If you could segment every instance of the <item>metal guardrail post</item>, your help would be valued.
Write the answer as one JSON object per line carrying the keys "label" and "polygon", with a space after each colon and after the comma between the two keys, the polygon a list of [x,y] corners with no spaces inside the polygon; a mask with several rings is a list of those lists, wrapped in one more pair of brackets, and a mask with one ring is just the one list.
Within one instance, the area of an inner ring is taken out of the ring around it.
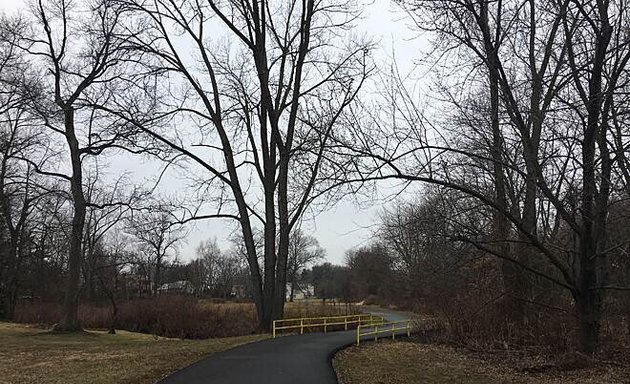
{"label": "metal guardrail post", "polygon": [[356,338],[356,345],[360,345],[360,331],[361,325],[358,325],[357,329]]}
{"label": "metal guardrail post", "polygon": [[347,332],[348,326],[348,321],[346,316],[344,319],[344,330],[346,330]]}
{"label": "metal guardrail post", "polygon": [[377,341],[378,337],[378,325],[376,325],[375,328],[375,339],[374,337],[375,342]]}
{"label": "metal guardrail post", "polygon": [[408,320],[407,323],[407,337],[410,337],[410,332],[411,328],[410,323],[412,321]]}
{"label": "metal guardrail post", "polygon": [[300,334],[303,334],[304,329],[303,320],[304,319],[300,319]]}
{"label": "metal guardrail post", "polygon": [[327,326],[326,322],[327,324],[327,320],[325,317],[324,319],[324,333],[327,333]]}
{"label": "metal guardrail post", "polygon": [[276,336],[276,320],[273,320],[272,331],[273,338],[277,337]]}

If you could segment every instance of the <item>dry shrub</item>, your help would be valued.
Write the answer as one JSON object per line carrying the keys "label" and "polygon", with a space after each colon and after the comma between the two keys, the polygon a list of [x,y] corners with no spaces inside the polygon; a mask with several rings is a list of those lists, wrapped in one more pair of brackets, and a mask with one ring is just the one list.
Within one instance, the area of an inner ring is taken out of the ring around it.
{"label": "dry shrub", "polygon": [[[282,322],[282,326],[296,326],[296,328],[277,331],[281,333],[296,333],[300,332],[299,326],[303,324],[303,332],[320,332],[324,330],[323,319],[314,319],[312,318],[343,316],[362,313],[357,306],[349,303],[324,302],[303,301],[305,302],[295,302],[285,303],[284,319],[293,319],[293,321]],[[356,328],[357,323],[345,323],[341,317],[334,319],[330,319],[326,327],[326,331],[340,331],[346,328],[351,329]],[[308,318],[302,323],[299,319]],[[335,323],[335,325],[330,325],[330,323]],[[314,326],[311,324],[321,324]]]}
{"label": "dry shrub", "polygon": [[61,306],[55,303],[29,303],[23,302],[17,304],[14,316],[13,321],[19,323],[26,323],[44,325],[52,325],[60,319],[61,310]]}
{"label": "dry shrub", "polygon": [[317,317],[334,316],[358,314],[360,311],[355,305],[343,303],[332,303],[328,304],[321,302],[293,302],[285,304],[284,317],[286,319],[310,317]]}
{"label": "dry shrub", "polygon": [[[153,298],[135,300],[119,304],[116,328],[136,332],[146,333],[169,337],[196,339],[235,336],[256,333],[258,329],[257,318],[252,304],[217,304],[201,303],[194,297],[164,295]],[[17,306],[15,322],[49,325],[54,324],[60,317],[60,306],[56,304],[44,303],[33,304],[24,303]],[[111,326],[111,307],[103,307],[87,304],[81,304],[79,311],[79,316],[84,328],[105,329]]]}
{"label": "dry shrub", "polygon": [[[139,299],[118,304],[118,313],[115,328],[167,337],[195,339],[248,335],[259,332],[256,310],[253,303],[233,302],[217,302],[217,300],[200,300],[189,296],[162,295],[153,298]],[[359,313],[356,307],[343,304],[332,305],[319,302],[287,303],[284,318],[332,316]],[[50,326],[59,320],[61,306],[55,303],[19,303],[14,320],[20,323],[29,323]],[[79,317],[83,327],[92,329],[108,329],[112,324],[111,307],[88,304],[81,304],[79,308]]]}
{"label": "dry shrub", "polygon": [[156,298],[127,303],[122,306],[118,318],[119,327],[132,331],[156,334],[161,336],[198,339],[202,338],[236,336],[255,333],[257,329],[257,321],[253,306],[233,305],[229,304],[201,305],[195,298],[180,296],[160,296]]}
{"label": "dry shrub", "polygon": [[545,346],[557,352],[565,352],[578,346],[577,319],[569,312],[532,305],[526,307],[527,316],[525,323],[517,324],[511,322],[505,312],[504,302],[500,300],[489,303],[473,295],[463,295],[441,303],[439,311],[441,313],[448,331],[447,336],[451,341],[477,348],[504,349],[526,346]]}

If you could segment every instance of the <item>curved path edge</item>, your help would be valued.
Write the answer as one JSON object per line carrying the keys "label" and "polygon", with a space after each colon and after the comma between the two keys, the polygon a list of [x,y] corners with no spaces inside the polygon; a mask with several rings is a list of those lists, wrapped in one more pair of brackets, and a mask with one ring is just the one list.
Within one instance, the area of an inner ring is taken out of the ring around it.
{"label": "curved path edge", "polygon": [[[355,343],[356,339],[356,330],[337,332],[282,336],[275,339],[268,339],[245,344],[228,350],[216,353],[175,372],[157,383],[162,384],[246,384],[255,383],[292,384],[296,383],[307,384],[337,384],[337,376],[332,365],[332,360],[337,352]],[[371,313],[382,315],[389,321],[403,320],[408,317],[393,311],[369,308]]]}

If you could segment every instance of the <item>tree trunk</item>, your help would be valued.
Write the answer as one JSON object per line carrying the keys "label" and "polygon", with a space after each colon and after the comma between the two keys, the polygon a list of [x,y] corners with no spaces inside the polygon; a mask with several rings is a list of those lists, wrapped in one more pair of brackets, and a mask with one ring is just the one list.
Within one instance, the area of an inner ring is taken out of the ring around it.
{"label": "tree trunk", "polygon": [[18,294],[19,288],[20,261],[19,259],[18,250],[12,250],[12,252],[15,252],[15,263],[12,268],[8,277],[9,282],[7,291],[8,295],[6,316],[8,320],[13,320],[15,316],[15,311],[17,303]]}
{"label": "tree trunk", "polygon": [[[265,305],[263,291],[263,283],[260,272],[260,268],[258,262],[258,256],[251,224],[249,220],[249,213],[239,186],[236,182],[233,186],[233,191],[239,211],[241,228],[243,236],[243,240],[245,247],[251,285],[253,299],[255,304],[258,321],[261,329],[266,329],[264,321]],[[234,169],[230,168],[231,172],[235,173]],[[231,177],[237,177],[234,173]],[[228,160],[231,158],[226,156]]]}
{"label": "tree trunk", "polygon": [[12,238],[3,250],[6,255],[6,265],[0,286],[1,290],[0,291],[0,303],[2,304],[2,308],[0,308],[0,318],[4,318],[11,321],[14,317],[17,299],[19,270],[18,263],[18,250]]}
{"label": "tree trunk", "polygon": [[83,193],[82,178],[82,167],[78,140],[76,138],[74,126],[74,110],[70,107],[64,108],[64,120],[66,132],[66,137],[69,147],[71,159],[72,172],[71,181],[71,190],[74,211],[73,215],[68,264],[68,276],[66,284],[66,288],[62,310],[62,315],[61,319],[54,328],[55,331],[64,332],[73,332],[82,330],[78,317],[78,302],[80,287],[80,281],[82,250],[82,242],[86,211],[86,201]]}
{"label": "tree trunk", "polygon": [[291,281],[290,297],[289,301],[292,302],[294,301],[294,293],[295,279],[293,279],[292,283]]}
{"label": "tree trunk", "polygon": [[[506,215],[508,211],[502,150],[503,146],[503,141],[500,124],[499,115],[500,100],[499,98],[500,80],[498,67],[497,42],[492,42],[489,37],[491,34],[488,13],[488,6],[487,2],[481,2],[480,25],[486,37],[484,47],[488,71],[492,141],[492,146],[490,150],[493,162],[493,175],[497,208],[494,212],[493,223],[493,239],[496,243],[496,252],[503,257],[510,258],[510,247],[508,243],[510,227]],[[501,269],[503,288],[505,292],[504,305],[506,316],[509,322],[518,325],[522,322],[524,309],[521,294],[520,276],[522,272],[517,264],[507,259],[501,259]]]}
{"label": "tree trunk", "polygon": [[597,349],[599,337],[601,310],[601,301],[597,292],[591,288],[579,293],[578,304],[580,332],[580,344],[582,352],[589,354],[594,354]]}
{"label": "tree trunk", "polygon": [[276,274],[276,294],[274,302],[274,310],[273,314],[275,319],[282,318],[286,296],[287,271],[290,234],[291,229],[289,222],[288,199],[288,178],[289,156],[285,149],[280,150],[280,169],[278,179],[278,200],[279,222],[279,241]]}
{"label": "tree trunk", "polygon": [[152,292],[153,296],[157,296],[161,282],[161,267],[162,261],[160,255],[156,260],[155,270],[153,280],[153,288]]}
{"label": "tree trunk", "polygon": [[[584,225],[580,234],[580,252],[579,256],[580,266],[577,291],[578,295],[577,299],[580,318],[580,338],[582,351],[591,354],[595,352],[598,344],[599,322],[601,314],[601,298],[598,289],[598,263],[602,255],[598,254],[605,236],[600,226],[605,223],[606,214],[608,210],[608,201],[607,180],[602,182],[601,193],[598,197],[597,182],[599,176],[603,179],[608,177],[605,167],[600,175],[596,175],[596,139],[605,137],[606,133],[601,131],[607,124],[600,125],[600,117],[603,103],[602,82],[608,46],[612,35],[612,28],[609,23],[607,9],[607,4],[597,2],[601,19],[593,58],[588,90],[587,109],[588,113],[587,124],[582,142],[582,165],[583,169],[582,184],[581,218]],[[604,163],[610,159],[603,158]],[[607,145],[605,139],[603,145]]]}
{"label": "tree trunk", "polygon": [[276,261],[276,233],[275,206],[273,197],[275,188],[275,180],[271,180],[265,188],[266,222],[264,230],[264,269],[263,292],[263,299],[262,303],[263,309],[263,317],[261,325],[263,330],[267,331],[271,330],[272,322],[274,320],[273,305],[276,287],[275,283]]}

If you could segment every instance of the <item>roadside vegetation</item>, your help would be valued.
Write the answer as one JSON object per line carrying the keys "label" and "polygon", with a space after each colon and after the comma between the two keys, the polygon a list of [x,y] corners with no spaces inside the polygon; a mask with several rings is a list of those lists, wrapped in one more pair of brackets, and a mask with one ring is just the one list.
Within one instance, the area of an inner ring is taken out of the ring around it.
{"label": "roadside vegetation", "polygon": [[40,328],[10,323],[0,323],[0,384],[17,383],[61,383],[65,384],[86,383],[153,383],[163,377],[208,355],[234,347],[238,345],[267,338],[266,334],[204,340],[185,340],[157,337],[150,335],[121,331],[113,335],[102,331],[87,331],[79,333],[53,334]]}
{"label": "roadside vegetation", "polygon": [[586,384],[605,383],[609,384],[626,383],[630,373],[630,369],[606,362],[593,360],[580,353],[569,353],[552,356],[526,350],[504,351],[474,351],[441,344],[426,344],[413,341],[396,341],[380,340],[376,343],[371,342],[343,350],[336,355],[333,361],[340,384],[396,384],[411,383],[434,384],[453,384],[457,383],[478,384],[518,383],[527,384]]}
{"label": "roadside vegetation", "polygon": [[[129,301],[118,304],[116,323],[114,328],[166,337],[193,339],[200,339],[249,335],[260,332],[254,304],[250,302],[233,302],[222,300],[198,299],[192,296],[160,295],[156,297]],[[352,314],[357,312],[356,307],[345,305],[333,305],[316,300],[296,301],[286,304],[284,318],[332,316],[344,314]],[[58,320],[61,308],[58,304],[48,303],[22,303],[16,307],[15,322],[50,327]],[[84,326],[90,329],[109,329],[112,324],[110,307],[93,305],[87,303],[79,305],[79,319]]]}

